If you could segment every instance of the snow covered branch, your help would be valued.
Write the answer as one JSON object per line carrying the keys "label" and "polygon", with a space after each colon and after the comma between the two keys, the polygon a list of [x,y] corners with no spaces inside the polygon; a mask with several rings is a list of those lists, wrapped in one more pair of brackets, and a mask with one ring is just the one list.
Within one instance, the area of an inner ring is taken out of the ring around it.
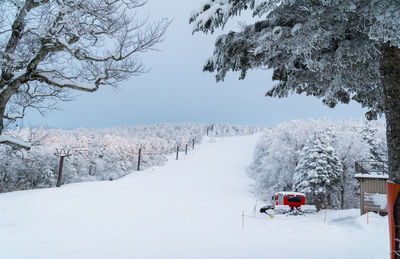
{"label": "snow covered branch", "polygon": [[44,82],[49,85],[61,88],[70,88],[76,90],[89,92],[93,92],[97,90],[101,81],[102,80],[96,80],[94,84],[84,83],[79,82],[79,81],[66,78],[58,77],[57,78],[54,74],[43,72],[39,72],[32,75],[32,79],[35,80],[39,81]]}
{"label": "snow covered branch", "polygon": [[8,136],[1,136],[0,134],[0,144],[6,144],[14,147],[20,149],[22,149],[20,148],[28,150],[31,148],[31,144],[27,142],[23,141],[19,139]]}
{"label": "snow covered branch", "polygon": [[279,82],[265,95],[277,97],[285,97],[292,93],[312,95],[322,99],[323,103],[330,107],[334,107],[339,103],[348,103],[353,99],[368,109],[367,118],[373,119],[384,112],[382,84],[382,50],[386,47],[400,47],[400,36],[398,32],[400,27],[400,2],[385,0],[379,1],[344,1],[339,3],[333,0],[302,1],[274,0],[207,0],[199,9],[194,11],[189,21],[193,26],[193,33],[201,31],[207,33],[223,27],[233,17],[248,9],[260,20],[252,24],[242,27],[239,31],[222,34],[217,38],[212,58],[208,59],[203,68],[204,71],[215,72],[217,81],[223,81],[228,71],[240,71],[240,79],[244,79],[249,69],[273,69],[273,80]]}
{"label": "snow covered branch", "polygon": [[14,1],[0,1],[0,62],[0,134],[8,123],[24,116],[26,109],[32,108],[41,111],[54,108],[56,101],[69,99],[65,91],[56,89],[69,89],[88,92],[94,92],[101,86],[107,85],[115,87],[122,81],[130,77],[139,75],[146,71],[139,57],[141,53],[154,49],[162,40],[170,21],[165,18],[151,24],[148,19],[141,20],[136,18],[136,9],[142,7],[146,1],[140,0],[79,0],[75,1],[51,0],[16,0]]}
{"label": "snow covered branch", "polygon": [[286,1],[278,0],[223,0],[225,1],[217,0],[208,0],[203,3],[199,9],[193,11],[189,19],[189,23],[193,23],[193,33],[200,31],[205,32],[205,33],[209,32],[213,33],[217,28],[224,27],[228,20],[234,16],[240,15],[242,11],[249,10],[247,9],[253,10],[253,16],[261,16],[267,13],[281,3]]}

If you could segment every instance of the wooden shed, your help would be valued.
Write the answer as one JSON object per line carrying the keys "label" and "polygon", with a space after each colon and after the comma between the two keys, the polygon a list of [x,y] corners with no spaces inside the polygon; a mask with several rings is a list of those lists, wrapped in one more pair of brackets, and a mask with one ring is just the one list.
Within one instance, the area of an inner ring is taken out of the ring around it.
{"label": "wooden shed", "polygon": [[388,178],[388,174],[380,174],[382,175],[374,174],[356,174],[355,177],[360,184],[360,211],[361,215],[366,214],[367,210],[370,211],[377,212],[381,214],[387,213],[386,198],[386,182]]}

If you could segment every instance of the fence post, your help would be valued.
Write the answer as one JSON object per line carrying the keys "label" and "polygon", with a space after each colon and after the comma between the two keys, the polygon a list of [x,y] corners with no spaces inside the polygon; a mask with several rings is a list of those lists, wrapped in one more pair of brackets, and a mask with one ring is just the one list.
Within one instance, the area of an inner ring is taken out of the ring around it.
{"label": "fence post", "polygon": [[60,187],[61,186],[62,178],[63,164],[64,160],[64,156],[60,156],[59,168],[57,181],[56,186],[56,187]]}
{"label": "fence post", "polygon": [[57,148],[56,151],[55,155],[59,157],[60,157],[59,169],[58,174],[57,180],[56,187],[60,187],[62,183],[62,174],[63,168],[64,158],[69,156],[69,154],[70,150],[66,151],[64,150],[66,149],[61,149],[60,152]]}
{"label": "fence post", "polygon": [[141,155],[141,152],[142,148],[139,148],[138,157],[137,171],[140,171]]}
{"label": "fence post", "polygon": [[189,144],[186,144],[185,149],[185,155],[187,155],[188,145]]}
{"label": "fence post", "polygon": [[177,145],[176,158],[177,161],[178,159],[179,149],[179,145]]}
{"label": "fence post", "polygon": [[194,147],[195,141],[193,138],[192,143],[192,148],[194,151]]}

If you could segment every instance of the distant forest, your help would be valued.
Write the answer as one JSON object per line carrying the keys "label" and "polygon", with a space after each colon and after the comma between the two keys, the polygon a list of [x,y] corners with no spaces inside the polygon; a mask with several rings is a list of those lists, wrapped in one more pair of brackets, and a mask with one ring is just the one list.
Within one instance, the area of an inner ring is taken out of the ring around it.
{"label": "distant forest", "polygon": [[55,186],[57,178],[59,163],[59,159],[55,154],[56,150],[70,150],[70,156],[65,159],[63,173],[63,184],[88,181],[115,180],[137,169],[138,155],[139,148],[142,148],[141,165],[142,170],[150,167],[163,165],[167,160],[167,156],[176,152],[178,145],[182,153],[186,147],[186,143],[190,151],[194,140],[195,146],[202,142],[203,136],[217,137],[247,135],[260,131],[261,127],[221,124],[212,125],[188,123],[170,123],[145,126],[138,126],[97,129],[78,129],[74,130],[46,129],[41,128],[33,129],[28,128],[6,132],[5,134],[33,143],[30,151],[14,149],[10,146],[0,145],[0,192],[5,192]]}

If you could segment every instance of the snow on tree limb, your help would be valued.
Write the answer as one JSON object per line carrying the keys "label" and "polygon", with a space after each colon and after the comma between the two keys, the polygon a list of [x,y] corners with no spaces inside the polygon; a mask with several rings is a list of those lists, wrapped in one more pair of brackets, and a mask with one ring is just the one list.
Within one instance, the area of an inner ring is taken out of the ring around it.
{"label": "snow on tree limb", "polygon": [[58,78],[53,75],[50,73],[42,72],[41,74],[40,72],[33,75],[33,79],[40,81],[43,81],[49,85],[50,85],[62,88],[70,88],[76,90],[89,92],[93,92],[97,90],[99,86],[100,82],[100,80],[96,80],[95,84],[91,84],[85,83],[87,84],[78,81],[64,78]]}
{"label": "snow on tree limb", "polygon": [[146,70],[140,59],[140,54],[150,50],[154,50],[155,46],[162,41],[170,21],[165,18],[151,24],[148,19],[140,20],[136,18],[136,9],[144,5],[146,1],[142,0],[78,0],[74,1],[56,0],[32,0],[18,1],[0,1],[0,63],[0,134],[9,123],[24,116],[26,109],[35,109],[42,113],[47,109],[53,109],[58,100],[65,101],[70,99],[64,89],[92,92],[105,85],[117,87],[120,82],[134,76],[143,74]]}
{"label": "snow on tree limb", "polygon": [[400,46],[400,1],[337,1],[333,0],[307,1],[272,0],[209,0],[204,3],[201,8],[193,12],[189,22],[193,24],[193,32],[213,32],[217,28],[223,27],[227,21],[244,10],[250,10],[260,19],[256,23],[245,26],[240,30],[221,35],[216,41],[213,56],[203,67],[203,71],[216,72],[216,81],[222,81],[228,71],[240,71],[240,79],[244,79],[249,69],[266,68],[274,70],[273,79],[279,82],[265,95],[277,97],[285,97],[292,93],[312,95],[322,99],[324,104],[333,107],[338,103],[348,103],[351,99],[370,109],[367,118],[375,118],[384,111],[382,100],[381,75],[379,71],[381,52],[380,46],[387,43],[391,46]]}
{"label": "snow on tree limb", "polygon": [[234,16],[240,15],[242,11],[249,9],[253,10],[253,16],[262,16],[268,12],[281,2],[284,2],[281,0],[208,0],[203,3],[199,9],[193,11],[189,19],[189,23],[193,23],[193,33],[200,31],[206,33],[210,32],[213,33],[215,29],[219,28],[223,28],[230,18]]}
{"label": "snow on tree limb", "polygon": [[5,144],[18,148],[20,148],[28,150],[31,148],[31,144],[28,142],[23,141],[19,139],[8,136],[0,136],[0,144]]}

